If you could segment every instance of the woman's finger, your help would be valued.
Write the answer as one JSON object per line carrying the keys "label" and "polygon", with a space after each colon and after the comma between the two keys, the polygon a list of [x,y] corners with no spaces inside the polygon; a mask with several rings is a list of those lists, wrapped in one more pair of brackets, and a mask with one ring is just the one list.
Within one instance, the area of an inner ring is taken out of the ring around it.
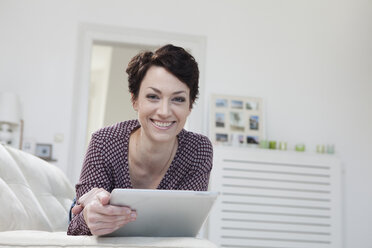
{"label": "woman's finger", "polygon": [[83,209],[84,208],[80,205],[75,205],[71,210],[71,211],[73,214],[74,215],[78,215]]}
{"label": "woman's finger", "polygon": [[96,217],[91,219],[91,222],[100,223],[110,223],[124,221],[130,220],[132,219],[130,215],[115,216],[105,215],[97,214],[97,216]]}
{"label": "woman's finger", "polygon": [[104,190],[99,192],[96,195],[97,199],[101,202],[102,205],[108,205],[110,200],[110,193]]}
{"label": "woman's finger", "polygon": [[122,222],[111,223],[107,223],[98,225],[94,225],[91,230],[91,233],[94,235],[103,235],[114,232],[115,231],[121,227],[127,224],[132,221],[120,221]]}
{"label": "woman's finger", "polygon": [[115,221],[109,222],[103,221],[105,222],[98,222],[91,224],[91,227],[96,230],[99,229],[114,228],[123,226],[123,225],[128,223],[131,222],[129,219],[120,219]]}
{"label": "woman's finger", "polygon": [[88,204],[94,200],[97,199],[97,195],[102,194],[106,194],[110,195],[111,194],[104,189],[102,188],[92,188],[90,191],[81,196],[78,200],[78,204],[82,206],[83,208]]}
{"label": "woman's finger", "polygon": [[135,218],[136,218],[136,212],[131,210],[130,208],[124,207],[112,206],[110,205],[102,206],[101,203],[97,200],[92,202],[89,205],[84,208],[84,220],[85,218],[87,224],[90,223],[95,223],[101,221],[101,222],[114,221],[117,219],[125,219],[129,220]]}
{"label": "woman's finger", "polygon": [[103,215],[114,216],[118,216],[129,215],[133,212],[132,211],[129,207],[122,207],[110,205],[104,205],[106,206],[99,205],[95,205],[94,210],[98,213]]}

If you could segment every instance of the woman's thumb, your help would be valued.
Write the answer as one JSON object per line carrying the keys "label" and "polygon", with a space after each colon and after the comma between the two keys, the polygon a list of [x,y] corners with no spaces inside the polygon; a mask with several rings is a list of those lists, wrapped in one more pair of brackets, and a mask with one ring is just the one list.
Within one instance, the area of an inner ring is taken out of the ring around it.
{"label": "woman's thumb", "polygon": [[110,193],[106,191],[103,191],[99,193],[98,192],[97,197],[98,199],[102,205],[108,205],[110,200]]}

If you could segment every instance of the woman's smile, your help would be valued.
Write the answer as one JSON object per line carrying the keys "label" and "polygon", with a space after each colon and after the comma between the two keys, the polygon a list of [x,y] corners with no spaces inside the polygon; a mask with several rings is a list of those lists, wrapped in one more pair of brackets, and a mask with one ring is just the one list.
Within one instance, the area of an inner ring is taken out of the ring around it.
{"label": "woman's smile", "polygon": [[160,129],[161,129],[165,130],[170,128],[175,122],[176,121],[158,121],[151,119],[150,119],[154,125],[156,127]]}

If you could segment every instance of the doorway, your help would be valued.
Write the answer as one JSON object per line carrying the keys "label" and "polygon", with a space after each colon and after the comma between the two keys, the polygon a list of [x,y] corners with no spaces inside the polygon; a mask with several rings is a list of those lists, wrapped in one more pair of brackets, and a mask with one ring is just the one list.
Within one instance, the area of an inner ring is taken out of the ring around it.
{"label": "doorway", "polygon": [[90,76],[88,116],[86,139],[86,147],[88,146],[92,133],[103,127],[112,125],[116,123],[137,118],[137,114],[133,109],[131,100],[131,96],[128,90],[128,80],[126,72],[126,68],[131,58],[140,52],[147,50],[154,50],[157,48],[148,46],[119,43],[95,42],[92,47],[91,63]]}
{"label": "doorway", "polygon": [[[120,108],[126,106],[131,106],[130,97],[126,96],[127,92],[127,80],[125,70],[128,62],[121,61],[117,66],[111,66],[105,68],[106,72],[102,72],[101,75],[94,75],[94,80],[98,81],[98,77],[103,77],[99,80],[109,77],[111,71],[116,70],[119,77],[113,80],[109,79],[109,81],[114,81],[115,85],[105,84],[97,91],[101,91],[100,100],[96,102],[90,99],[91,92],[98,89],[91,89],[91,78],[92,60],[94,46],[106,46],[106,56],[103,60],[109,61],[114,64],[113,60],[117,59],[114,50],[127,50],[121,52],[126,53],[127,60],[135,55],[141,50],[153,50],[166,44],[171,44],[183,47],[189,51],[195,58],[198,61],[200,73],[199,88],[200,93],[198,101],[194,106],[188,120],[187,130],[205,134],[207,133],[207,101],[204,96],[204,63],[205,47],[206,41],[204,37],[162,32],[92,24],[81,24],[79,27],[79,37],[77,50],[76,73],[71,124],[69,155],[66,174],[72,183],[77,183],[80,175],[81,169],[86,151],[87,140],[90,139],[91,133],[101,127],[111,123],[124,120],[132,117],[123,115],[123,113],[130,112]],[[109,87],[119,87],[121,91],[115,92],[110,90]],[[104,102],[104,106],[96,107],[89,108],[100,102]],[[89,124],[91,118],[97,118],[92,123],[96,124]],[[110,111],[106,111],[110,106],[114,106]],[[96,97],[97,92],[91,93]]]}

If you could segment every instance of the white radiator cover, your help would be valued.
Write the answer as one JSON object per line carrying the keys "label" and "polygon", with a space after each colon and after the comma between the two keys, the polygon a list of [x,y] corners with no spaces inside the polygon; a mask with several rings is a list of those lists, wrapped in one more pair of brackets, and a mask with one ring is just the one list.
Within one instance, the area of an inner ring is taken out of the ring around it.
{"label": "white radiator cover", "polygon": [[219,191],[220,195],[210,214],[208,232],[209,239],[220,247],[271,248],[342,248],[342,208],[341,163],[334,155],[322,154],[310,154],[297,152],[214,146],[214,165],[211,176],[209,191]]}

